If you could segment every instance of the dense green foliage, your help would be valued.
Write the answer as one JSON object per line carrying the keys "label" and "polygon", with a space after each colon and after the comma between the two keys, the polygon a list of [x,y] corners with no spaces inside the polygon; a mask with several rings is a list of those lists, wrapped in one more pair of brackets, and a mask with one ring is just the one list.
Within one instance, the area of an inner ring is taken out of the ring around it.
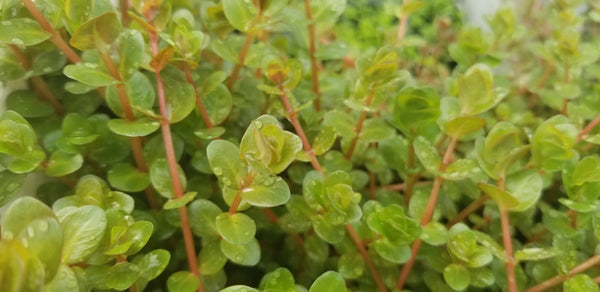
{"label": "dense green foliage", "polygon": [[[26,81],[27,88],[10,91],[0,120],[0,291],[219,291],[228,292],[333,291],[600,291],[600,261],[599,158],[600,80],[600,7],[597,2],[577,0],[527,1],[502,8],[488,18],[489,29],[466,25],[451,1],[301,0],[181,0],[121,1],[116,7],[108,0],[7,0],[0,2],[0,81]],[[45,176],[36,193],[18,194],[34,173]]]}

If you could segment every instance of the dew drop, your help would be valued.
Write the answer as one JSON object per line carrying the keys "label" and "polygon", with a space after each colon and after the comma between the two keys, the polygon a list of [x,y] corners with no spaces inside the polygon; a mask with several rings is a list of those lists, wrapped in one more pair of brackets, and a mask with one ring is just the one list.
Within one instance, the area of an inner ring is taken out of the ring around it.
{"label": "dew drop", "polygon": [[40,231],[42,232],[46,232],[48,229],[48,223],[45,221],[39,221],[38,226],[37,226]]}
{"label": "dew drop", "polygon": [[42,70],[47,73],[52,71],[52,68],[50,67],[46,67]]}
{"label": "dew drop", "polygon": [[223,178],[222,181],[224,185],[229,186],[230,186],[232,182],[231,181],[231,180],[227,178]]}
{"label": "dew drop", "polygon": [[264,186],[268,187],[273,185],[275,181],[275,178],[273,177],[269,177],[265,179],[263,183]]}
{"label": "dew drop", "polygon": [[256,128],[261,129],[263,126],[262,122],[258,121],[255,121],[254,123]]}
{"label": "dew drop", "polygon": [[12,43],[16,45],[23,45],[24,43],[21,39],[17,38],[13,38],[11,39],[11,43]]}
{"label": "dew drop", "polygon": [[6,188],[7,193],[8,192],[12,192],[17,190],[19,188],[19,184],[15,183],[13,183],[9,184]]}
{"label": "dew drop", "polygon": [[27,248],[29,244],[27,239],[26,238],[22,238],[21,241],[22,245],[26,248]]}
{"label": "dew drop", "polygon": [[30,227],[27,227],[27,235],[30,237],[34,237],[35,235],[35,231],[33,227],[32,226],[28,226]]}
{"label": "dew drop", "polygon": [[25,23],[29,23],[30,24],[35,22],[31,19],[27,18],[26,18],[23,20]]}
{"label": "dew drop", "polygon": [[218,176],[222,175],[223,171],[222,172],[222,168],[218,167],[217,167],[213,168],[213,170],[214,174]]}
{"label": "dew drop", "polygon": [[243,259],[241,255],[239,255],[235,257],[236,261],[241,262]]}

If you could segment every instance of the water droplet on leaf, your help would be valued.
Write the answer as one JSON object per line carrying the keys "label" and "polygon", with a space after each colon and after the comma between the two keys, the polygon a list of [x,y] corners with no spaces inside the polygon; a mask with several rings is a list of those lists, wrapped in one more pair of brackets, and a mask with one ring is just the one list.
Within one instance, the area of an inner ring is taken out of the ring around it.
{"label": "water droplet on leaf", "polygon": [[11,39],[11,43],[12,43],[16,45],[23,45],[24,43],[21,39],[17,38],[13,38]]}
{"label": "water droplet on leaf", "polygon": [[35,236],[35,232],[33,227],[32,226],[28,226],[30,227],[27,227],[27,234],[29,237],[33,237]]}
{"label": "water droplet on leaf", "polygon": [[214,174],[218,176],[222,175],[223,172],[221,168],[219,167],[215,167],[213,170]]}
{"label": "water droplet on leaf", "polygon": [[255,121],[254,123],[256,128],[259,129],[261,129],[263,125],[262,122],[258,121]]}
{"label": "water droplet on leaf", "polygon": [[48,229],[48,223],[45,221],[39,221],[38,226],[37,226],[40,231],[42,232],[46,232]]}

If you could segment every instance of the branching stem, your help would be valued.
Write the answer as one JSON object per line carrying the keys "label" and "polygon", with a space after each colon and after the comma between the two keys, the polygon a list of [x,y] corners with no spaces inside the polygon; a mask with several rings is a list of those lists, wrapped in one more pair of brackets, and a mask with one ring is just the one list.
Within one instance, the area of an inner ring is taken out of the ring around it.
{"label": "branching stem", "polygon": [[201,96],[195,83],[194,82],[189,68],[185,68],[184,71],[186,78],[187,82],[193,86],[196,98],[196,104],[202,118],[207,128],[212,128],[213,126],[212,122],[211,122],[207,111]]}
{"label": "branching stem", "polygon": [[351,224],[347,224],[346,227],[348,233],[352,239],[366,263],[369,270],[372,275],[377,286],[380,292],[386,292],[388,291],[381,278],[375,267],[370,259],[366,249],[362,241],[357,233]]}
{"label": "branching stem", "polygon": [[[353,139],[351,141],[347,151],[345,155],[346,160],[350,160],[351,159],[357,143],[362,130],[363,125],[367,115],[367,111],[363,110],[360,115],[359,119],[355,127],[355,135]],[[375,90],[372,90],[370,95],[367,98],[364,103],[366,107],[370,106],[375,95]]]}
{"label": "branching stem", "polygon": [[312,89],[316,96],[314,103],[315,109],[320,112],[321,106],[321,96],[318,77],[319,71],[318,67],[319,67],[317,60],[315,56],[316,53],[315,36],[314,22],[312,17],[312,13],[310,5],[310,0],[304,0],[304,4],[307,18],[308,22],[309,42],[309,54],[311,63],[312,79]]}
{"label": "branching stem", "polygon": [[36,20],[41,26],[44,30],[50,34],[50,41],[65,54],[66,57],[73,63],[77,63],[82,62],[81,58],[80,58],[59,34],[51,25],[46,19],[42,13],[33,2],[33,0],[22,0],[22,2]]}
{"label": "branching stem", "polygon": [[[428,224],[432,218],[437,200],[444,179],[440,176],[436,176],[434,180],[433,185],[426,208],[423,215],[420,225],[424,226]],[[407,280],[421,245],[422,241],[418,239],[413,242],[411,249],[411,257],[407,263],[403,267],[396,283],[396,289],[402,290]],[[451,160],[452,154],[457,143],[457,137],[452,137],[447,147],[439,169],[442,173],[446,168]]]}
{"label": "branching stem", "polygon": [[[507,278],[508,292],[518,292],[518,290],[515,273],[515,267],[516,263],[514,257],[512,242],[512,239],[510,231],[510,225],[508,209],[500,205],[498,205],[500,213],[501,224],[503,243],[505,250],[506,255],[508,260],[505,263],[506,276]],[[505,188],[505,181],[502,177],[497,180],[497,185],[499,189],[504,190]]]}
{"label": "branching stem", "polygon": [[473,202],[464,209],[454,218],[445,226],[449,228],[465,219],[466,218],[472,213],[478,209],[486,203],[490,198],[487,194],[482,196],[477,200]]}
{"label": "branching stem", "polygon": [[255,177],[257,173],[253,170],[250,171],[250,172],[242,182],[242,183],[233,200],[228,212],[231,215],[235,214],[241,203],[242,199],[241,194],[244,190],[245,188],[251,184]]}
{"label": "branching stem", "polygon": [[[178,171],[178,167],[174,149],[167,106],[167,102],[163,80],[160,74],[160,70],[155,69],[155,74],[160,113],[162,117],[160,121],[163,140],[168,166],[175,198],[181,198],[183,195],[183,190]],[[194,245],[194,241],[190,226],[187,208],[185,205],[178,209],[184,241],[188,263],[191,273],[195,275],[199,281],[198,292],[205,292],[199,271],[199,267],[197,261],[197,257]],[[148,31],[151,47],[152,55],[155,56],[159,53],[158,44],[158,35],[156,31]],[[151,25],[153,25],[153,20],[146,15]]]}
{"label": "branching stem", "polygon": [[579,265],[574,268],[566,274],[562,275],[558,275],[543,282],[537,285],[526,290],[525,292],[541,292],[546,291],[550,288],[561,283],[566,280],[600,263],[600,254],[594,255],[596,256],[591,257]]}

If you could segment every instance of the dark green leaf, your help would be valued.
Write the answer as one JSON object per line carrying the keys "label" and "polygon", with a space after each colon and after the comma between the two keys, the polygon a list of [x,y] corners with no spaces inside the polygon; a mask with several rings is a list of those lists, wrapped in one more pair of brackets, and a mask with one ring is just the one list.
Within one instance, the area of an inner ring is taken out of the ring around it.
{"label": "dark green leaf", "polygon": [[181,197],[176,199],[176,198],[169,199],[165,204],[164,203],[163,209],[167,210],[172,209],[176,209],[181,207],[184,206],[195,198],[197,194],[196,192],[190,192],[185,194]]}
{"label": "dark green leaf", "polygon": [[16,111],[17,112],[24,117],[29,118],[45,117],[50,115],[55,111],[49,103],[41,101],[36,95],[33,91],[25,90],[15,90],[9,94],[6,98],[6,105],[7,109]]}
{"label": "dark green leaf", "polygon": [[127,163],[118,163],[113,166],[108,172],[107,177],[108,182],[114,187],[121,190],[129,192],[138,192],[143,190],[149,186],[150,180],[147,173],[142,172],[138,171],[138,169]]}
{"label": "dark green leaf", "polygon": [[[155,189],[164,197],[170,199],[175,197],[173,189],[173,183],[171,177],[167,160],[162,158],[160,158],[155,160],[152,164],[150,168],[150,180]],[[187,184],[187,180],[183,171],[179,165],[176,165],[182,190],[185,190]]]}

